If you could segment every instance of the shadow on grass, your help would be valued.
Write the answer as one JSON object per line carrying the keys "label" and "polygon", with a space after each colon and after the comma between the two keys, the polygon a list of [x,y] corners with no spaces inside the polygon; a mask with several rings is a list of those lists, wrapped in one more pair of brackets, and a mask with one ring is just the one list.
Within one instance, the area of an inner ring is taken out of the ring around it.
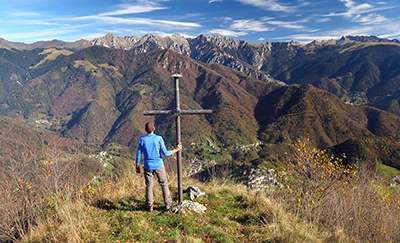
{"label": "shadow on grass", "polygon": [[143,201],[139,200],[134,197],[131,197],[127,198],[123,198],[119,200],[115,201],[111,201],[107,199],[100,199],[95,202],[94,202],[93,206],[101,209],[110,210],[131,211],[146,211],[145,203]]}
{"label": "shadow on grass", "polygon": [[232,218],[232,220],[234,220],[243,225],[267,225],[273,223],[273,216],[270,214],[266,212],[261,212],[257,214],[244,214],[239,217],[235,218]]}
{"label": "shadow on grass", "polygon": [[[107,199],[100,199],[96,201],[93,205],[95,207],[106,210],[110,210],[129,211],[148,211],[146,205],[145,207],[145,202],[134,197],[130,197],[128,198],[123,198],[117,201],[111,201]],[[154,202],[153,210],[156,211],[166,211],[165,207],[162,203]]]}

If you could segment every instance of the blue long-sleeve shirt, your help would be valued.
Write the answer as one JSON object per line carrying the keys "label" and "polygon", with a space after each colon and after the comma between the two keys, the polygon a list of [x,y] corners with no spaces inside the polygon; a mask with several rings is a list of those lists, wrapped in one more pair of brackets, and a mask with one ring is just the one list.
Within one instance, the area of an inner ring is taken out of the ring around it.
{"label": "blue long-sleeve shirt", "polygon": [[139,140],[136,157],[136,164],[140,164],[141,156],[143,152],[144,158],[144,168],[148,170],[155,170],[161,168],[163,165],[162,155],[167,156],[173,155],[171,150],[167,150],[164,141],[162,137],[154,134],[148,134]]}

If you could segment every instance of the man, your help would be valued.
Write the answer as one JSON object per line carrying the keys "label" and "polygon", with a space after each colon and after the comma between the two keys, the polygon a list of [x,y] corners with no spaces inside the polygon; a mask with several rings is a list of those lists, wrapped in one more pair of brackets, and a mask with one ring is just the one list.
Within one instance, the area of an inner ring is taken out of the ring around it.
{"label": "man", "polygon": [[153,123],[149,122],[145,124],[145,130],[147,135],[143,137],[139,140],[136,157],[136,172],[140,174],[140,168],[139,166],[142,152],[144,156],[144,172],[146,188],[146,207],[149,212],[153,211],[153,186],[154,176],[157,176],[160,185],[162,189],[165,206],[168,211],[171,206],[172,202],[168,186],[168,182],[164,165],[162,157],[162,153],[165,156],[169,156],[180,151],[182,147],[181,144],[177,145],[173,150],[167,150],[164,141],[162,137],[155,134],[155,127]]}

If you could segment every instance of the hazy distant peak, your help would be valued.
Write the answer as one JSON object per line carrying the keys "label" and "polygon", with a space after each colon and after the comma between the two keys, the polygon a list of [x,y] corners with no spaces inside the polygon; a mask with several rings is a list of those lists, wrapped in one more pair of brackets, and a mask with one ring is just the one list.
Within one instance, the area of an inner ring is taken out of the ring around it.
{"label": "hazy distant peak", "polygon": [[392,40],[385,38],[380,38],[376,36],[343,36],[339,39],[331,39],[319,41],[315,40],[306,45],[309,46],[313,46],[311,45],[318,46],[339,45],[341,46],[354,43],[378,42],[395,43],[400,43],[397,39],[392,39]]}

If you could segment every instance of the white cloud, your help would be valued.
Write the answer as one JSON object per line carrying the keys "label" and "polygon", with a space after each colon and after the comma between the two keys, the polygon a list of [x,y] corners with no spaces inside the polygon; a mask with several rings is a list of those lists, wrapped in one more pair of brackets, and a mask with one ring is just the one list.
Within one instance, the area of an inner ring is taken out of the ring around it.
{"label": "white cloud", "polygon": [[348,8],[353,8],[354,6],[354,2],[351,0],[338,0],[341,2],[345,3],[345,6]]}
{"label": "white cloud", "polygon": [[314,33],[320,31],[320,29],[308,29],[310,30],[306,30],[306,32],[310,33]]}
{"label": "white cloud", "polygon": [[293,6],[287,6],[279,4],[276,0],[235,0],[245,4],[271,11],[280,11],[284,12],[291,13],[296,11],[297,7]]}
{"label": "white cloud", "polygon": [[233,21],[233,24],[229,27],[233,30],[242,30],[260,32],[269,31],[273,30],[273,28],[265,27],[263,22],[250,19],[246,19],[248,20],[237,20]]}
{"label": "white cloud", "polygon": [[157,10],[168,9],[165,7],[163,7],[156,3],[154,3],[146,1],[139,1],[137,5],[129,4],[124,4],[118,5],[116,6],[120,9],[113,11],[99,14],[101,15],[99,16],[111,16],[120,15],[133,14],[151,12]]}
{"label": "white cloud", "polygon": [[59,25],[58,23],[48,22],[43,21],[39,21],[33,20],[35,21],[28,21],[30,22],[26,24],[41,25],[45,25],[52,26]]}
{"label": "white cloud", "polygon": [[209,34],[216,34],[226,36],[236,37],[243,36],[249,34],[246,32],[238,32],[230,30],[222,29],[213,29],[209,31]]}
{"label": "white cloud", "polygon": [[320,35],[309,35],[299,34],[297,35],[292,35],[284,37],[274,38],[275,39],[284,41],[288,41],[295,40],[301,43],[302,44],[306,44],[311,42],[315,40],[319,41],[333,39],[338,39],[342,36]]}
{"label": "white cloud", "polygon": [[224,0],[211,0],[207,3],[211,4],[215,2],[221,2]]}
{"label": "white cloud", "polygon": [[59,23],[46,21],[31,19],[11,19],[7,20],[0,20],[0,23],[9,24],[25,25],[29,26],[30,25],[36,25],[41,26],[39,25],[46,26],[56,26],[60,25]]}
{"label": "white cloud", "polygon": [[63,20],[72,21],[85,21],[89,20],[101,22],[103,24],[108,25],[112,25],[116,24],[121,25],[150,25],[174,27],[183,28],[192,28],[201,27],[201,25],[196,23],[188,22],[182,22],[166,20],[159,20],[144,18],[124,18],[104,16],[96,16],[92,15],[94,16],[88,16],[68,18],[67,18]]}
{"label": "white cloud", "polygon": [[341,36],[354,35],[352,36],[359,35],[363,35],[367,36],[374,32],[374,28],[369,26],[356,26],[346,29],[337,29],[324,32],[328,34],[328,35],[337,36]]}
{"label": "white cloud", "polygon": [[3,32],[2,37],[9,40],[18,39],[41,38],[39,39],[44,40],[55,39],[55,36],[69,33],[77,31],[74,29],[47,29],[49,30],[44,30],[38,31],[32,30],[32,32],[22,32],[8,33],[4,33]]}
{"label": "white cloud", "polygon": [[329,18],[320,18],[322,19],[317,19],[316,22],[319,23],[323,23],[331,21],[331,19]]}
{"label": "white cloud", "polygon": [[[367,3],[363,3],[365,4],[362,4],[350,7],[348,11],[344,14],[344,16],[350,18],[354,15],[356,14],[360,14],[368,12],[369,12],[375,7],[372,5]],[[375,11],[374,9],[373,11]]]}
{"label": "white cloud", "polygon": [[330,14],[326,15],[323,16],[325,17],[338,16],[343,16],[349,19],[353,17],[354,16],[358,16],[362,14],[380,11],[394,8],[394,6],[385,7],[381,7],[377,8],[371,4],[367,3],[363,3],[358,5],[356,5],[354,1],[350,0],[340,0],[338,1],[343,2],[348,10],[346,12],[338,13],[331,12]]}
{"label": "white cloud", "polygon": [[364,25],[369,25],[374,24],[372,25],[380,24],[385,22],[389,22],[389,19],[379,14],[378,14],[372,13],[374,14],[370,14],[367,16],[357,18],[357,21],[362,23]]}
{"label": "white cloud", "polygon": [[262,37],[261,37],[257,39],[260,41],[264,41],[266,39]]}
{"label": "white cloud", "polygon": [[[400,24],[393,24],[391,23],[386,25],[370,26],[357,26],[343,29],[343,28],[336,29],[320,32],[313,34],[300,34],[278,37],[272,39],[284,41],[296,40],[303,44],[309,43],[315,40],[319,41],[333,39],[339,39],[343,36],[349,36],[347,35],[358,36],[368,36],[372,33],[383,33],[381,34],[373,34],[382,37],[389,37],[394,38],[398,35],[400,35]],[[393,28],[388,27],[393,25]]]}
{"label": "white cloud", "polygon": [[275,25],[276,25],[282,28],[295,29],[305,29],[306,27],[302,25],[296,24],[299,22],[295,22],[279,21],[268,21],[268,24]]}
{"label": "white cloud", "polygon": [[17,17],[40,17],[41,15],[40,13],[36,12],[14,12],[10,13],[12,16]]}
{"label": "white cloud", "polygon": [[108,12],[100,14],[102,16],[110,16],[121,15],[132,14],[150,12],[155,10],[166,9],[164,8],[158,7],[138,6],[128,6],[124,9],[118,10],[110,12]]}

